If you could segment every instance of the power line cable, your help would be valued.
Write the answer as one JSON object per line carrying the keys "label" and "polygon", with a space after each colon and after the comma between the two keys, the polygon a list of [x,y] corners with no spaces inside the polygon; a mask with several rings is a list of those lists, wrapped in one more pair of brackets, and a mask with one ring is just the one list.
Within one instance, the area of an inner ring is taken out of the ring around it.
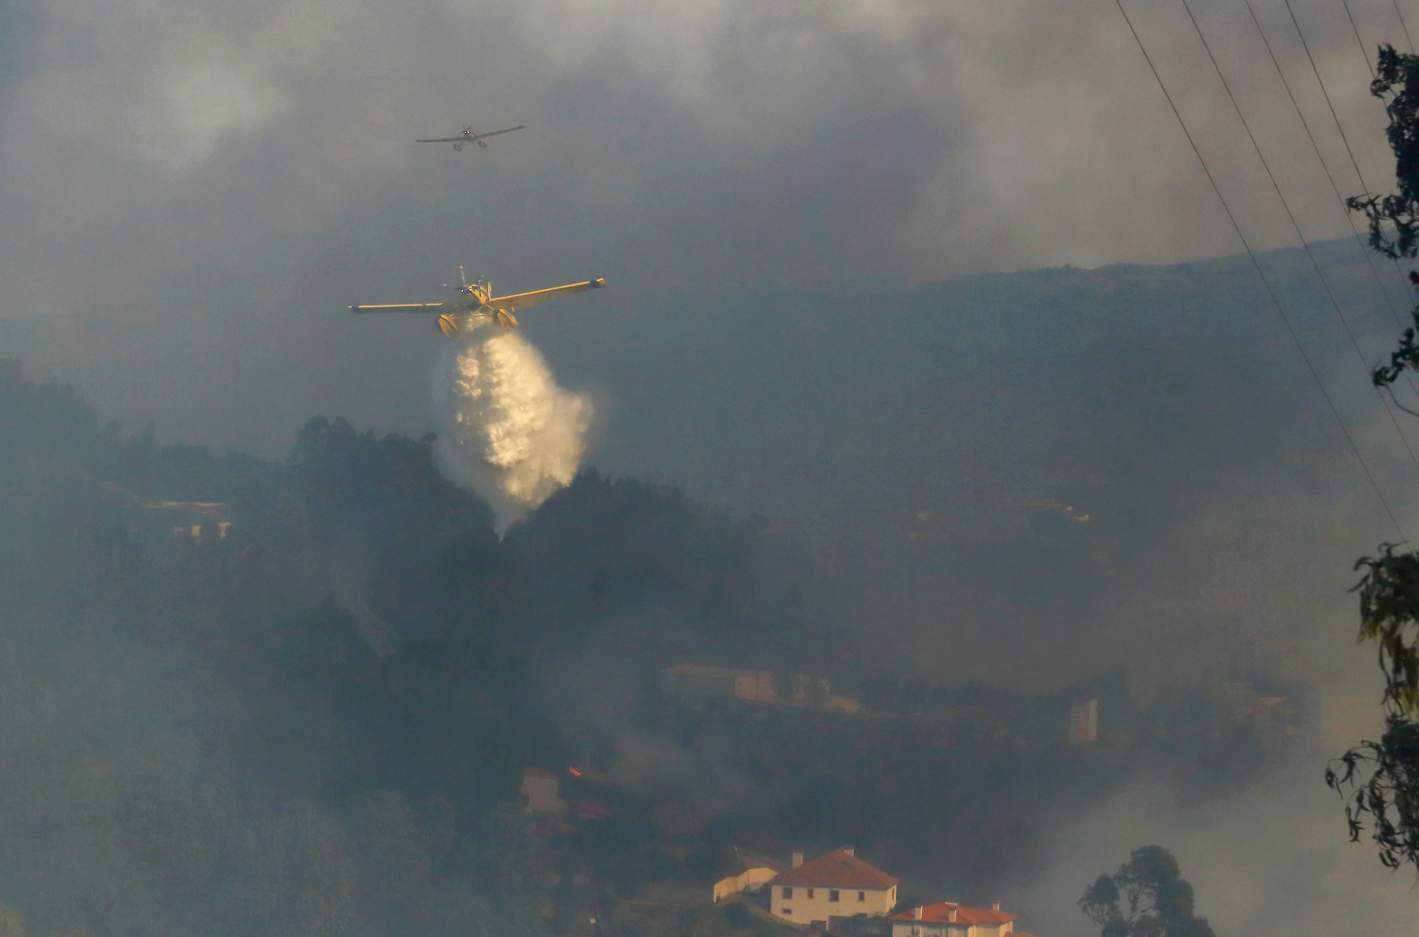
{"label": "power line cable", "polygon": [[1350,212],[1309,125],[1273,50],[1253,6],[1251,0],[1244,0],[1245,4],[1297,115],[1346,219],[1352,230],[1356,244],[1367,264],[1399,328],[1405,327],[1402,318],[1374,263],[1371,251],[1367,249]]}
{"label": "power line cable", "polygon": [[1160,74],[1120,0],[1114,0],[1178,122],[1261,281],[1271,301],[1292,339],[1298,352],[1375,494],[1402,540],[1407,540],[1405,533],[1324,385],[1316,368],[1300,341],[1297,332],[1286,315],[1270,282],[1265,275],[1233,212],[1180,113]]}
{"label": "power line cable", "polygon": [[[1340,135],[1346,152],[1362,188],[1366,193],[1370,192],[1344,130],[1309,46],[1302,29],[1292,7],[1290,0],[1282,0],[1296,29],[1304,51],[1324,97],[1333,120]],[[1373,77],[1373,69],[1369,63],[1368,55],[1365,53],[1364,60]],[[1362,55],[1364,50],[1361,45]]]}
{"label": "power line cable", "polygon": [[[1322,269],[1305,237],[1280,185],[1243,113],[1235,96],[1187,0],[1180,0],[1243,128],[1320,282],[1334,312],[1345,332],[1366,376],[1370,375],[1370,367]],[[1389,403],[1376,386],[1375,392],[1416,469],[1419,470],[1419,460],[1398,422]],[[1262,32],[1263,43],[1267,42]],[[1249,0],[1246,5],[1251,9]]]}
{"label": "power line cable", "polygon": [[[1335,314],[1341,323],[1367,377],[1370,369],[1351,327],[1340,308],[1333,291],[1312,251],[1282,190],[1251,129],[1187,0],[1180,0],[1184,7],[1236,113],[1271,184],[1323,288]],[[1416,469],[1419,470],[1419,460],[1397,421],[1392,409],[1377,386],[1375,391]]]}
{"label": "power line cable", "polygon": [[1362,55],[1370,72],[1372,80],[1377,76],[1374,69],[1369,62],[1368,53],[1359,32],[1358,27],[1349,7],[1348,0],[1340,0],[1345,11],[1347,17],[1352,27],[1352,31],[1356,39]]}
{"label": "power line cable", "polygon": [[[1363,192],[1369,194],[1371,190],[1366,182],[1339,118],[1306,38],[1293,9],[1290,0],[1282,0],[1296,30],[1306,56],[1314,74],[1340,137]],[[1414,294],[1413,288],[1400,270],[1397,258],[1390,258],[1398,274],[1413,298]],[[1361,50],[1367,69],[1373,78],[1375,73],[1361,43]]]}
{"label": "power line cable", "polygon": [[1411,38],[1404,18],[1398,4],[1397,0],[1391,0],[1393,6],[1402,29],[1406,37],[1406,41],[1412,55],[1415,51],[1415,47]]}

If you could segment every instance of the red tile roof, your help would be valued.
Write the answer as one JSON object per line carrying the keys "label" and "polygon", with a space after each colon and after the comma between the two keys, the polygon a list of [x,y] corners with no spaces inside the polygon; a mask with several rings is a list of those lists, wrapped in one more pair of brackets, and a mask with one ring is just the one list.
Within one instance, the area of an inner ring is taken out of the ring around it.
{"label": "red tile roof", "polygon": [[916,917],[915,908],[891,916],[891,920],[898,921],[942,924],[951,923],[951,911],[956,911],[955,923],[965,925],[982,925],[994,927],[1014,920],[1018,916],[1011,913],[984,908],[963,906],[950,902],[943,902],[922,906],[921,918]]}
{"label": "red tile roof", "polygon": [[872,890],[886,890],[900,884],[900,880],[856,857],[845,849],[839,849],[793,868],[783,871],[767,884],[775,885]]}

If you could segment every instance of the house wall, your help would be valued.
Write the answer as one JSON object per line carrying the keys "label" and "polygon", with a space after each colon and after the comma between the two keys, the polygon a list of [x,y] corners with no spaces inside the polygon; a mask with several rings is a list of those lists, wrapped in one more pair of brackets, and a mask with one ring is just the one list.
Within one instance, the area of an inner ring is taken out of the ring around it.
{"label": "house wall", "polygon": [[972,928],[963,924],[946,924],[922,922],[903,922],[893,921],[892,937],[970,937],[969,932]]}
{"label": "house wall", "polygon": [[1099,740],[1099,699],[1076,700],[1071,706],[1069,739],[1072,744],[1083,744],[1094,743]]}
{"label": "house wall", "polygon": [[700,697],[733,697],[758,702],[771,703],[775,701],[773,674],[767,671],[742,670],[687,664],[664,669],[661,673],[662,688],[667,692]]}
{"label": "house wall", "polygon": [[546,812],[561,813],[565,808],[565,804],[560,796],[559,781],[555,778],[529,772],[524,774],[521,790],[524,806],[536,813]]}
{"label": "house wall", "polygon": [[[884,915],[890,912],[896,903],[896,887],[887,890],[829,889],[816,886],[809,888],[802,886],[782,886],[774,885],[771,894],[771,912],[775,915],[800,924],[806,924],[813,920],[826,921],[830,915],[849,916],[857,914]],[[784,897],[785,887],[791,887],[792,897]],[[831,901],[832,891],[838,892],[839,900]],[[864,900],[858,901],[860,892]]]}
{"label": "house wall", "polygon": [[775,701],[772,672],[763,671],[735,671],[734,695],[741,699],[771,703]]}
{"label": "house wall", "polygon": [[776,870],[764,867],[750,869],[736,876],[732,876],[721,880],[714,885],[713,894],[713,901],[718,902],[727,897],[752,886],[761,884],[770,880],[778,874]]}
{"label": "house wall", "polygon": [[1013,921],[994,926],[984,925],[969,926],[961,923],[953,924],[914,921],[910,922],[893,921],[892,937],[1002,937],[1013,932]]}

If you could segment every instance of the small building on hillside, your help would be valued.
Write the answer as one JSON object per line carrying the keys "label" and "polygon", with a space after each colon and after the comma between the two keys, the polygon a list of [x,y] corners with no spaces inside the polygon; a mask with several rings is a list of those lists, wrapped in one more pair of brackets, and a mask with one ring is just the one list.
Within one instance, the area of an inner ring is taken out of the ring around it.
{"label": "small building on hillside", "polygon": [[887,915],[896,904],[899,879],[855,856],[853,847],[845,846],[807,862],[802,862],[802,853],[794,853],[794,866],[780,873],[769,881],[771,913],[784,920],[803,925],[816,921],[827,923],[831,916]]}
{"label": "small building on hillside", "polygon": [[771,703],[776,701],[772,672],[725,668],[692,664],[683,664],[664,669],[661,675],[662,688],[668,693],[697,697],[737,698],[756,702]]}
{"label": "small building on hillside", "polygon": [[695,664],[681,664],[661,670],[661,686],[665,693],[690,698],[731,698],[766,704],[776,704],[847,714],[858,713],[862,707],[860,701],[851,697],[833,694],[831,680],[814,675],[794,674],[777,682],[772,671],[727,668]]}
{"label": "small building on hillside", "polygon": [[716,882],[713,887],[713,902],[718,903],[732,896],[746,891],[751,892],[758,891],[763,884],[772,880],[779,874],[779,870],[764,866],[744,870],[738,874],[726,877]]}
{"label": "small building on hillside", "polygon": [[567,804],[561,793],[560,774],[544,769],[528,767],[524,769],[520,794],[524,808],[531,814],[548,814],[560,816],[566,812]]}
{"label": "small building on hillside", "polygon": [[986,908],[966,906],[951,902],[940,902],[935,904],[915,907],[891,916],[892,937],[1002,937],[1008,933],[1016,937],[1030,937],[1022,932],[1014,931],[1013,923],[1017,915],[1001,911],[999,904]]}
{"label": "small building on hillside", "polygon": [[1095,743],[1099,741],[1099,698],[1089,698],[1071,702],[1069,734],[1069,742],[1075,745]]}
{"label": "small building on hillside", "polygon": [[716,904],[743,892],[757,894],[761,892],[764,885],[786,869],[787,864],[753,849],[741,846],[731,846],[733,874],[716,882],[713,888],[713,899]]}
{"label": "small building on hillside", "polygon": [[227,538],[231,525],[231,504],[216,502],[156,501],[139,503],[129,509],[129,532],[147,537],[204,543]]}

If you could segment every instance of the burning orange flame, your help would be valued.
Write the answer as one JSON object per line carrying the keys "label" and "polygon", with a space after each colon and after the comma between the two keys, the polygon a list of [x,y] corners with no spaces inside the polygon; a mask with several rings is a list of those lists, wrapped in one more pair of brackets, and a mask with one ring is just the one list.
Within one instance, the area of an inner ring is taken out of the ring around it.
{"label": "burning orange flame", "polygon": [[580,777],[582,776],[581,772],[580,772],[573,767],[568,766],[568,771],[573,775]]}

